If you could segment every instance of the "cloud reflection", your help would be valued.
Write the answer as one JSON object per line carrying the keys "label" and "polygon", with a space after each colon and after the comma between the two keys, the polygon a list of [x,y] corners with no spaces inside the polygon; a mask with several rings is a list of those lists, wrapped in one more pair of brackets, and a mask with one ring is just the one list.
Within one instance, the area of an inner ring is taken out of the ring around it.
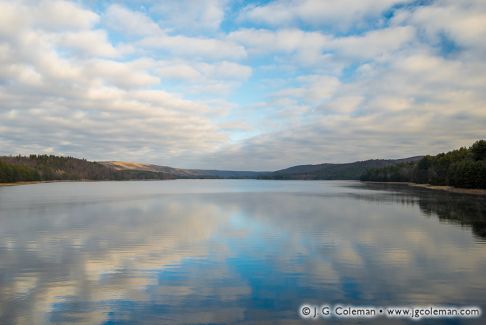
{"label": "cloud reflection", "polygon": [[[447,199],[447,206],[442,201],[448,195],[434,195],[421,191],[387,191],[383,188],[365,188],[349,182],[249,182],[243,191],[183,194],[155,193],[130,200],[121,199],[135,187],[131,182],[114,184],[116,194],[109,200],[90,200],[74,195],[68,205],[60,201],[40,206],[27,202],[32,186],[21,189],[25,201],[0,207],[0,323],[120,323],[136,321],[146,323],[216,323],[293,322],[298,320],[297,307],[304,301],[311,303],[384,304],[472,304],[485,306],[483,272],[486,267],[486,251],[470,233],[456,225],[471,225],[475,235],[480,234],[485,209],[472,198]],[[282,190],[260,191],[268,184],[279,184]],[[62,194],[63,186],[49,188],[53,197]],[[190,186],[215,185],[204,181],[188,181]],[[457,220],[453,223],[437,223],[441,220]]]}

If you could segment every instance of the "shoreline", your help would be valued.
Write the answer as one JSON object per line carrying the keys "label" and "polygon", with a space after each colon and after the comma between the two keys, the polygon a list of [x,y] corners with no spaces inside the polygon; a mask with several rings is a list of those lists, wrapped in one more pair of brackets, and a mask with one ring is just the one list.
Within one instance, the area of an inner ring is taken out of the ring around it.
{"label": "shoreline", "polygon": [[4,183],[0,183],[0,187],[21,186],[22,185],[30,185],[43,183],[47,183],[58,182],[56,181],[23,181],[21,182],[14,182]]}
{"label": "shoreline", "polygon": [[9,187],[13,186],[30,185],[46,183],[53,183],[74,182],[116,182],[137,181],[157,181],[176,180],[174,179],[133,179],[131,180],[61,180],[39,181],[30,181],[14,182],[4,183],[0,182],[0,187]]}
{"label": "shoreline", "polygon": [[30,185],[48,183],[54,183],[75,182],[99,182],[112,181],[116,181],[114,180],[51,180],[47,181],[25,181],[17,182],[1,183],[0,181],[0,187],[6,186],[5,187],[15,186]]}
{"label": "shoreline", "polygon": [[409,182],[383,182],[363,181],[363,183],[380,184],[385,184],[406,185],[412,187],[421,188],[430,190],[447,192],[451,193],[464,194],[482,196],[486,196],[486,189],[480,189],[458,188],[450,186],[438,185],[425,184],[421,184]]}

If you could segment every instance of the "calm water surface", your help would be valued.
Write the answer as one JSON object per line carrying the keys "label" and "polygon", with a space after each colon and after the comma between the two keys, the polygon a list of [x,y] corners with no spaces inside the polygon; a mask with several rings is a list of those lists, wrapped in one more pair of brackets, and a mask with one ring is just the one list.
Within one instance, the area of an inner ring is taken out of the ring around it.
{"label": "calm water surface", "polygon": [[[132,182],[54,183],[0,188],[0,324],[40,324],[55,323],[116,324],[145,323],[152,324],[301,323],[297,309],[303,303],[319,304],[390,305],[476,305],[486,309],[486,199],[394,186],[366,185],[357,182],[323,181],[179,180],[174,181]],[[375,322],[390,322],[379,317]],[[484,323],[484,317],[472,323]]]}

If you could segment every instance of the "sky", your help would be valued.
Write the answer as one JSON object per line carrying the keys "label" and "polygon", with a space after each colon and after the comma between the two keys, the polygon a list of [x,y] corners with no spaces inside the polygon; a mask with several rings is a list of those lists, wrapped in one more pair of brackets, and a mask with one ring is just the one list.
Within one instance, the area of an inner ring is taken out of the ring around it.
{"label": "sky", "polygon": [[299,164],[331,162],[347,162],[376,158],[400,158],[424,154],[435,154],[471,144],[486,137],[486,1],[482,0],[295,0],[251,1],[231,0],[100,1],[0,0],[0,154],[60,154],[95,160],[123,160],[187,168],[258,170],[275,170]]}

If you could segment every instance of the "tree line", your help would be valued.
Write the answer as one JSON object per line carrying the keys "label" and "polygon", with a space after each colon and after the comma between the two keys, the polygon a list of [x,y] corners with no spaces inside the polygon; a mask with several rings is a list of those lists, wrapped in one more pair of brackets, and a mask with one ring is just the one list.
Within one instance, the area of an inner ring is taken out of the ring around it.
{"label": "tree line", "polygon": [[435,156],[427,155],[417,162],[399,164],[377,169],[370,169],[363,174],[360,179],[364,181],[399,182],[412,182],[421,184],[442,185],[446,185],[464,188],[486,188],[486,140],[479,140],[469,147],[465,147],[445,153],[441,153]]}
{"label": "tree line", "polygon": [[0,157],[0,182],[4,183],[28,181],[74,180],[121,180],[144,179],[172,179],[173,177],[167,173],[135,170],[118,170],[107,167],[99,163],[87,161],[86,159],[79,159],[72,157],[67,157],[51,155],[37,155],[23,156],[20,155],[16,156],[4,156]]}

